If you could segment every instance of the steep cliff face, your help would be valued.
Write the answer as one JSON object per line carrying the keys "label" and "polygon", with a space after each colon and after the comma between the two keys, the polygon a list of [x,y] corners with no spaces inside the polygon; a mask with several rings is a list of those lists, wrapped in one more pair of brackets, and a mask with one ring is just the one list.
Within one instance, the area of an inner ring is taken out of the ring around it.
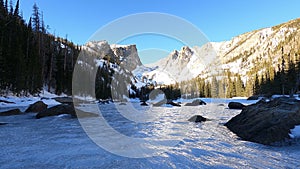
{"label": "steep cliff face", "polygon": [[130,71],[135,70],[137,66],[141,66],[142,64],[138,55],[138,54],[137,50],[136,45],[112,45],[110,46],[115,55],[117,56],[121,63],[121,67],[122,66],[126,69]]}
{"label": "steep cliff face", "polygon": [[[244,81],[256,73],[263,73],[267,71],[271,71],[278,70],[278,65],[281,65],[283,59],[287,60],[294,60],[300,53],[300,19],[296,19],[280,25],[250,32],[235,37],[228,41],[220,42],[211,42],[200,47],[196,46],[192,48],[190,47],[184,47],[179,51],[174,51],[167,57],[153,64],[147,66],[151,67],[156,69],[144,73],[145,77],[151,74],[154,81],[157,79],[163,79],[159,77],[161,74],[156,72],[164,72],[164,75],[168,75],[174,82],[178,82],[199,76],[206,79],[215,76],[219,76],[223,74],[222,72],[229,71],[234,74],[238,74],[242,76]],[[267,70],[271,68],[273,70]]]}
{"label": "steep cliff face", "polygon": [[86,52],[88,54],[93,56],[98,59],[109,59],[114,62],[117,61],[117,56],[115,55],[107,41],[91,41],[93,42],[89,42],[85,45],[83,47],[84,52]]}
{"label": "steep cliff face", "polygon": [[138,55],[136,45],[109,45],[107,41],[98,41],[96,42],[88,42],[85,46],[84,44],[83,49],[91,55],[98,59],[103,59],[108,60],[111,62],[117,63],[125,69],[129,71],[135,70],[137,66],[141,66],[142,64]]}
{"label": "steep cliff face", "polygon": [[[145,76],[151,75],[150,77],[155,81],[156,81],[161,84],[163,83],[166,84],[187,80],[195,77],[201,73],[204,70],[205,66],[203,58],[205,56],[201,56],[202,53],[198,53],[195,49],[185,46],[179,51],[176,50],[171,53],[168,57],[164,58],[153,64],[147,65],[147,66],[156,68],[155,70],[151,72],[145,73]],[[168,74],[169,78],[166,77],[162,78],[159,76],[166,76]],[[165,83],[164,83],[163,79],[165,79],[169,82]]]}

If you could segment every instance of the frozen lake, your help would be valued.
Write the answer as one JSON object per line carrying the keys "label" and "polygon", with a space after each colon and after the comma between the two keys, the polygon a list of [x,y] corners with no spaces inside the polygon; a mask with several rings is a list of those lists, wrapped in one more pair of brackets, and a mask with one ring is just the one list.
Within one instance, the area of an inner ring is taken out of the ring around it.
{"label": "frozen lake", "polygon": [[[213,168],[300,168],[300,143],[296,143],[290,146],[280,147],[274,147],[243,141],[238,138],[226,128],[222,125],[241,111],[237,110],[230,110],[226,108],[226,102],[223,106],[218,103],[210,103],[206,106],[188,107],[164,107],[154,108],[140,107],[138,103],[132,103],[133,107],[142,112],[147,110],[156,114],[154,120],[140,123],[136,123],[123,117],[117,110],[113,104],[99,105],[103,117],[112,128],[121,133],[129,137],[138,138],[159,137],[177,139],[177,143],[166,148],[158,145],[144,145],[158,150],[163,149],[164,151],[152,157],[142,158],[130,158],[117,155],[112,153],[104,147],[99,146],[91,140],[81,126],[78,120],[67,116],[50,117],[39,119],[34,118],[35,114],[30,114],[15,116],[0,117],[0,122],[6,122],[10,124],[0,126],[0,168]],[[199,124],[186,121],[195,114],[201,115],[212,120]],[[116,145],[116,149],[120,145],[128,144],[127,149],[135,153],[135,147],[131,143],[113,140],[111,142]],[[84,121],[92,126],[100,122],[93,118],[85,118]],[[102,136],[107,136],[112,133],[107,130],[98,130]],[[117,106],[119,110],[128,110],[124,104],[124,107]],[[90,109],[88,105],[82,108]]]}

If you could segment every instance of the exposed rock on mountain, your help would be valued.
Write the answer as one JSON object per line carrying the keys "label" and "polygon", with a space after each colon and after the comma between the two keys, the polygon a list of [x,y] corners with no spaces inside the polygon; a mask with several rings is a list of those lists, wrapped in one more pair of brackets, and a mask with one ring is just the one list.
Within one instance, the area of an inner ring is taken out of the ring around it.
{"label": "exposed rock on mountain", "polygon": [[89,55],[93,55],[96,58],[100,59],[109,60],[110,62],[119,64],[129,71],[135,70],[137,66],[141,66],[142,64],[138,55],[136,45],[109,45],[107,41],[99,41],[97,42],[88,42],[83,48]]}
{"label": "exposed rock on mountain", "polygon": [[[203,71],[205,70],[205,65],[206,60],[202,59],[204,58],[207,53],[198,53],[198,51],[192,48],[185,46],[179,51],[176,50],[172,52],[169,56],[156,62],[157,63],[146,65],[149,67],[155,68],[153,69],[155,70],[145,73],[144,77],[149,77],[155,81],[159,84],[165,84],[174,83],[180,81],[188,80],[197,76]],[[207,47],[207,45],[204,46]]]}
{"label": "exposed rock on mountain", "polygon": [[133,71],[137,66],[141,66],[142,64],[138,55],[138,54],[137,50],[136,45],[111,45],[111,48],[115,55],[121,62],[121,66],[130,71]]}

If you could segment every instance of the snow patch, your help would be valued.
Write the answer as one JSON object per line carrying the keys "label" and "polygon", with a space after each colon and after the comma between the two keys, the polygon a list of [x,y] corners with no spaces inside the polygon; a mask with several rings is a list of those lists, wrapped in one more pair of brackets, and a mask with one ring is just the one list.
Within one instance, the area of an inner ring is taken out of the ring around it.
{"label": "snow patch", "polygon": [[291,138],[300,138],[300,125],[295,126],[294,128],[290,130],[291,132],[291,134],[289,134]]}

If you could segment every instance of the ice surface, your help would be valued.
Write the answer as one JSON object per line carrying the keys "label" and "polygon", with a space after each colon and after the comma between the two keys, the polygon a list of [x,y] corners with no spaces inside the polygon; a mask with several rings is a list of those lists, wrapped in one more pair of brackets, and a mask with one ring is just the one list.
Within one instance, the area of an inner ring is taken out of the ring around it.
{"label": "ice surface", "polygon": [[[0,164],[1,168],[298,168],[300,164],[299,144],[295,144],[285,147],[276,147],[266,146],[241,140],[234,134],[222,125],[241,111],[239,110],[229,110],[226,104],[235,99],[202,99],[209,104],[205,106],[189,107],[157,107],[153,109],[150,107],[140,107],[138,102],[131,103],[136,109],[142,113],[143,110],[150,109],[159,115],[154,121],[143,123],[136,123],[123,117],[116,109],[114,104],[98,105],[102,115],[106,120],[108,124],[117,131],[129,137],[142,138],[162,136],[160,137],[176,137],[180,142],[164,152],[153,157],[145,158],[128,158],[113,154],[96,145],[87,135],[79,124],[78,120],[67,116],[50,117],[39,119],[34,118],[35,114],[30,114],[14,116],[0,117],[0,122],[6,122],[9,124],[0,126]],[[196,113],[212,120],[198,124],[186,121]],[[101,129],[101,135],[109,137],[109,132]],[[91,125],[98,122],[93,118],[87,118]],[[241,99],[239,101],[245,104],[249,104],[252,102]],[[134,144],[127,143],[131,149],[134,153]],[[90,105],[84,105],[82,109],[88,109]],[[191,100],[180,100],[182,101],[191,102]],[[153,147],[159,149],[162,147]],[[121,143],[122,139],[117,142]]]}

